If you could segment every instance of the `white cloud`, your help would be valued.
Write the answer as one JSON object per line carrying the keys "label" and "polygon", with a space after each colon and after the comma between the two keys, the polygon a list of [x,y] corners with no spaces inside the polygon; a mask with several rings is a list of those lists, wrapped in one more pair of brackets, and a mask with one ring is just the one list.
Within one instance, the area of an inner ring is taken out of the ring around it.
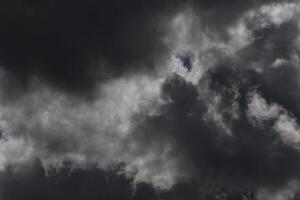
{"label": "white cloud", "polygon": [[99,95],[95,101],[81,101],[45,87],[40,83],[33,84],[30,92],[14,102],[10,104],[0,104],[0,125],[1,131],[7,135],[8,140],[0,140],[0,170],[10,164],[22,162],[32,157],[38,156],[45,166],[51,165],[60,166],[63,160],[70,159],[77,165],[84,166],[89,163],[94,162],[105,168],[114,163],[123,162],[132,168],[138,169],[136,176],[136,182],[141,181],[152,183],[156,186],[163,188],[169,187],[175,182],[171,165],[162,152],[165,150],[163,145],[156,151],[140,153],[135,150],[126,149],[129,142],[141,149],[131,138],[132,129],[135,125],[132,117],[138,113],[144,113],[148,115],[156,115],[160,112],[156,108],[162,103],[160,99],[160,88],[163,78],[140,75],[124,77],[107,82],[99,88]]}
{"label": "white cloud", "polygon": [[275,118],[283,111],[283,108],[277,104],[268,104],[264,98],[256,92],[251,92],[249,95],[249,100],[247,113],[248,117],[252,120],[254,120],[259,123],[264,121],[267,120]]}
{"label": "white cloud", "polygon": [[5,138],[0,140],[0,171],[7,169],[5,168],[12,165],[13,166],[20,165],[30,161],[34,158],[35,153],[31,143],[21,138],[16,138],[8,136]]}
{"label": "white cloud", "polygon": [[275,132],[277,132],[279,137],[283,143],[290,145],[299,150],[300,150],[300,128],[295,118],[290,114],[289,114],[287,110],[281,106],[275,103],[269,105],[264,98],[259,94],[255,92],[251,92],[249,96],[249,101],[248,106],[247,115],[250,121],[255,125],[259,126],[264,125],[264,122],[272,120],[274,121],[272,127]]}

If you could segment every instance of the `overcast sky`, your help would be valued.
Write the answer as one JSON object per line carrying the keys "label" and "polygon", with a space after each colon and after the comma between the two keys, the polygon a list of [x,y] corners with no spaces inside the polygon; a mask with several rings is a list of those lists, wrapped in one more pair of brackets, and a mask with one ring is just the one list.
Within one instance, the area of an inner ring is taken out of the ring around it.
{"label": "overcast sky", "polygon": [[294,0],[80,0],[2,0],[0,6],[0,200],[293,200],[300,199],[300,1]]}

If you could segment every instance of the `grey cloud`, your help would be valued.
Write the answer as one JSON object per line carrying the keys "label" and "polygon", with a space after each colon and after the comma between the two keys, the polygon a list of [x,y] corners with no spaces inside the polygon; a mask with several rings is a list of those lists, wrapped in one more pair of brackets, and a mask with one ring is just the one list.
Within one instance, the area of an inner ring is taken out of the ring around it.
{"label": "grey cloud", "polygon": [[[4,29],[0,34],[1,89],[0,96],[0,126],[2,134],[0,152],[0,178],[1,194],[5,200],[16,199],[43,199],[47,198],[66,199],[121,199],[252,199],[273,198],[270,191],[280,194],[287,192],[297,198],[297,184],[291,188],[289,184],[299,180],[300,155],[298,146],[299,122],[299,24],[297,20],[299,6],[297,2],[259,1],[162,1],[144,2],[98,1],[88,0],[87,2],[49,1],[42,2],[28,1],[0,2],[1,18],[0,23]],[[175,58],[188,52],[188,57]]]}

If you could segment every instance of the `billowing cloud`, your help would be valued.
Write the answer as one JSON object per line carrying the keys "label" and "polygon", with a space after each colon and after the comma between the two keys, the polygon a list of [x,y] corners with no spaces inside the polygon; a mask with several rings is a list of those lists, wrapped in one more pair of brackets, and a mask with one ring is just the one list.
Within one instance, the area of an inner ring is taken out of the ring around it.
{"label": "billowing cloud", "polygon": [[300,163],[300,115],[299,22],[300,4],[296,1],[216,1],[197,0],[179,1],[160,1],[142,2],[133,0],[125,1],[42,1],[14,0],[0,3],[0,24],[2,28],[0,35],[0,198],[5,200],[32,199],[219,199],[229,200],[240,199],[295,199],[299,197]]}

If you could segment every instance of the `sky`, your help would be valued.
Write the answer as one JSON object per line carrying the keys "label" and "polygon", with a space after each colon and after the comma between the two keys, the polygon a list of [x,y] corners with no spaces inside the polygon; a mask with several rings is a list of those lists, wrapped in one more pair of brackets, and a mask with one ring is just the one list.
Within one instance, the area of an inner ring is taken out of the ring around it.
{"label": "sky", "polygon": [[300,200],[300,23],[300,0],[154,0],[150,1],[130,0],[5,0],[0,3],[0,200],[253,200]]}

